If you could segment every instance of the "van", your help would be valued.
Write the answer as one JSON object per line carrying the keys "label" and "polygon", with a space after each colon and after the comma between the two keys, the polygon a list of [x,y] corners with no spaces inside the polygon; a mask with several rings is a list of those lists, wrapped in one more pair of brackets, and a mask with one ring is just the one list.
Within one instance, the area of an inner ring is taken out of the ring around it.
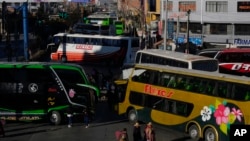
{"label": "van", "polygon": [[66,118],[66,112],[69,107],[72,107],[73,112],[77,115],[81,115],[84,109],[89,109],[93,113],[94,113],[96,101],[99,95],[99,89],[92,85],[90,83],[84,70],[80,65],[61,63],[55,63],[51,62],[47,63],[43,62],[0,62],[0,119],[16,121],[32,121],[46,119],[51,123],[57,125],[63,123]]}

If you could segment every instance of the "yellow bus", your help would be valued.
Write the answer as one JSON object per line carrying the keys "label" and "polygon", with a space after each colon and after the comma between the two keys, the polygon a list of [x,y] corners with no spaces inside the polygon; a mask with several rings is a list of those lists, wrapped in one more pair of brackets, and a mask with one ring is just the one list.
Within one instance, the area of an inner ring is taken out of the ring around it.
{"label": "yellow bus", "polygon": [[216,72],[211,72],[174,67],[162,65],[140,63],[142,64],[135,64],[129,79],[123,80],[116,80],[118,101],[116,109],[119,114],[123,114],[127,116],[130,122],[142,121],[143,122],[150,122],[178,130],[182,132],[188,133],[190,137],[196,140],[203,139],[206,141],[224,141],[229,140],[230,125],[235,124],[250,124],[250,113],[249,109],[250,103],[250,79],[246,77],[223,74]]}

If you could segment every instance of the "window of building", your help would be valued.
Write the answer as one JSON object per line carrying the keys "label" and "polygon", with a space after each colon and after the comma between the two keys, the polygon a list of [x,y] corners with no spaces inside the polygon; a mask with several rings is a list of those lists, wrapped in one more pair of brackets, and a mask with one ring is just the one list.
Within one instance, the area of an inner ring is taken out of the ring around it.
{"label": "window of building", "polygon": [[150,12],[156,12],[156,0],[148,0],[148,8]]}
{"label": "window of building", "polygon": [[194,1],[183,1],[179,2],[179,11],[181,12],[185,12],[189,10],[194,11],[196,11],[196,2]]}
{"label": "window of building", "polygon": [[206,1],[206,12],[228,12],[228,2],[226,1]]}
{"label": "window of building", "polygon": [[235,24],[235,35],[250,35],[250,25],[248,24]]}
{"label": "window of building", "polygon": [[250,12],[250,1],[243,1],[245,2],[241,1],[243,2],[237,2],[237,12]]}
{"label": "window of building", "polygon": [[211,24],[210,27],[210,34],[223,35],[227,35],[227,24]]}
{"label": "window of building", "polygon": [[173,11],[173,1],[165,1],[167,0],[163,1],[164,8],[163,6],[164,10],[165,12],[166,10],[166,6],[168,10],[169,11]]}

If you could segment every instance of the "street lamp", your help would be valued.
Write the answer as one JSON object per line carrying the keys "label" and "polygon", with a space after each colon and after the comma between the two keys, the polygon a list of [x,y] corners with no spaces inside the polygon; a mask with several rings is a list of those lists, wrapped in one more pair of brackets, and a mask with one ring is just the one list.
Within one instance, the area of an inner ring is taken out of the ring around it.
{"label": "street lamp", "polygon": [[189,29],[190,15],[191,11],[190,8],[187,12],[188,19],[187,20],[187,41],[185,53],[189,53]]}

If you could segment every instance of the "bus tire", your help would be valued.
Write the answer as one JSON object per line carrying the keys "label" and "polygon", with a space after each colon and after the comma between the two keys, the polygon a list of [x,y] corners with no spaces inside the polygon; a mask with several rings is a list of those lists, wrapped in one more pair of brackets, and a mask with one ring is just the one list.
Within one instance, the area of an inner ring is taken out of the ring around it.
{"label": "bus tire", "polygon": [[50,115],[49,119],[51,123],[51,124],[55,125],[59,125],[61,123],[62,119],[60,112],[56,111],[52,111]]}
{"label": "bus tire", "polygon": [[188,130],[188,131],[190,138],[196,141],[198,141],[200,137],[200,132],[198,127],[196,127],[198,126],[194,124],[190,126]]}
{"label": "bus tire", "polygon": [[138,121],[138,116],[135,110],[134,109],[130,109],[132,110],[129,110],[128,115],[128,119],[130,123],[134,123]]}
{"label": "bus tire", "polygon": [[66,55],[62,55],[61,58],[61,62],[65,62],[63,63],[67,62],[67,56]]}
{"label": "bus tire", "polygon": [[205,130],[204,141],[218,141],[218,139],[217,132],[212,128],[208,128]]}

